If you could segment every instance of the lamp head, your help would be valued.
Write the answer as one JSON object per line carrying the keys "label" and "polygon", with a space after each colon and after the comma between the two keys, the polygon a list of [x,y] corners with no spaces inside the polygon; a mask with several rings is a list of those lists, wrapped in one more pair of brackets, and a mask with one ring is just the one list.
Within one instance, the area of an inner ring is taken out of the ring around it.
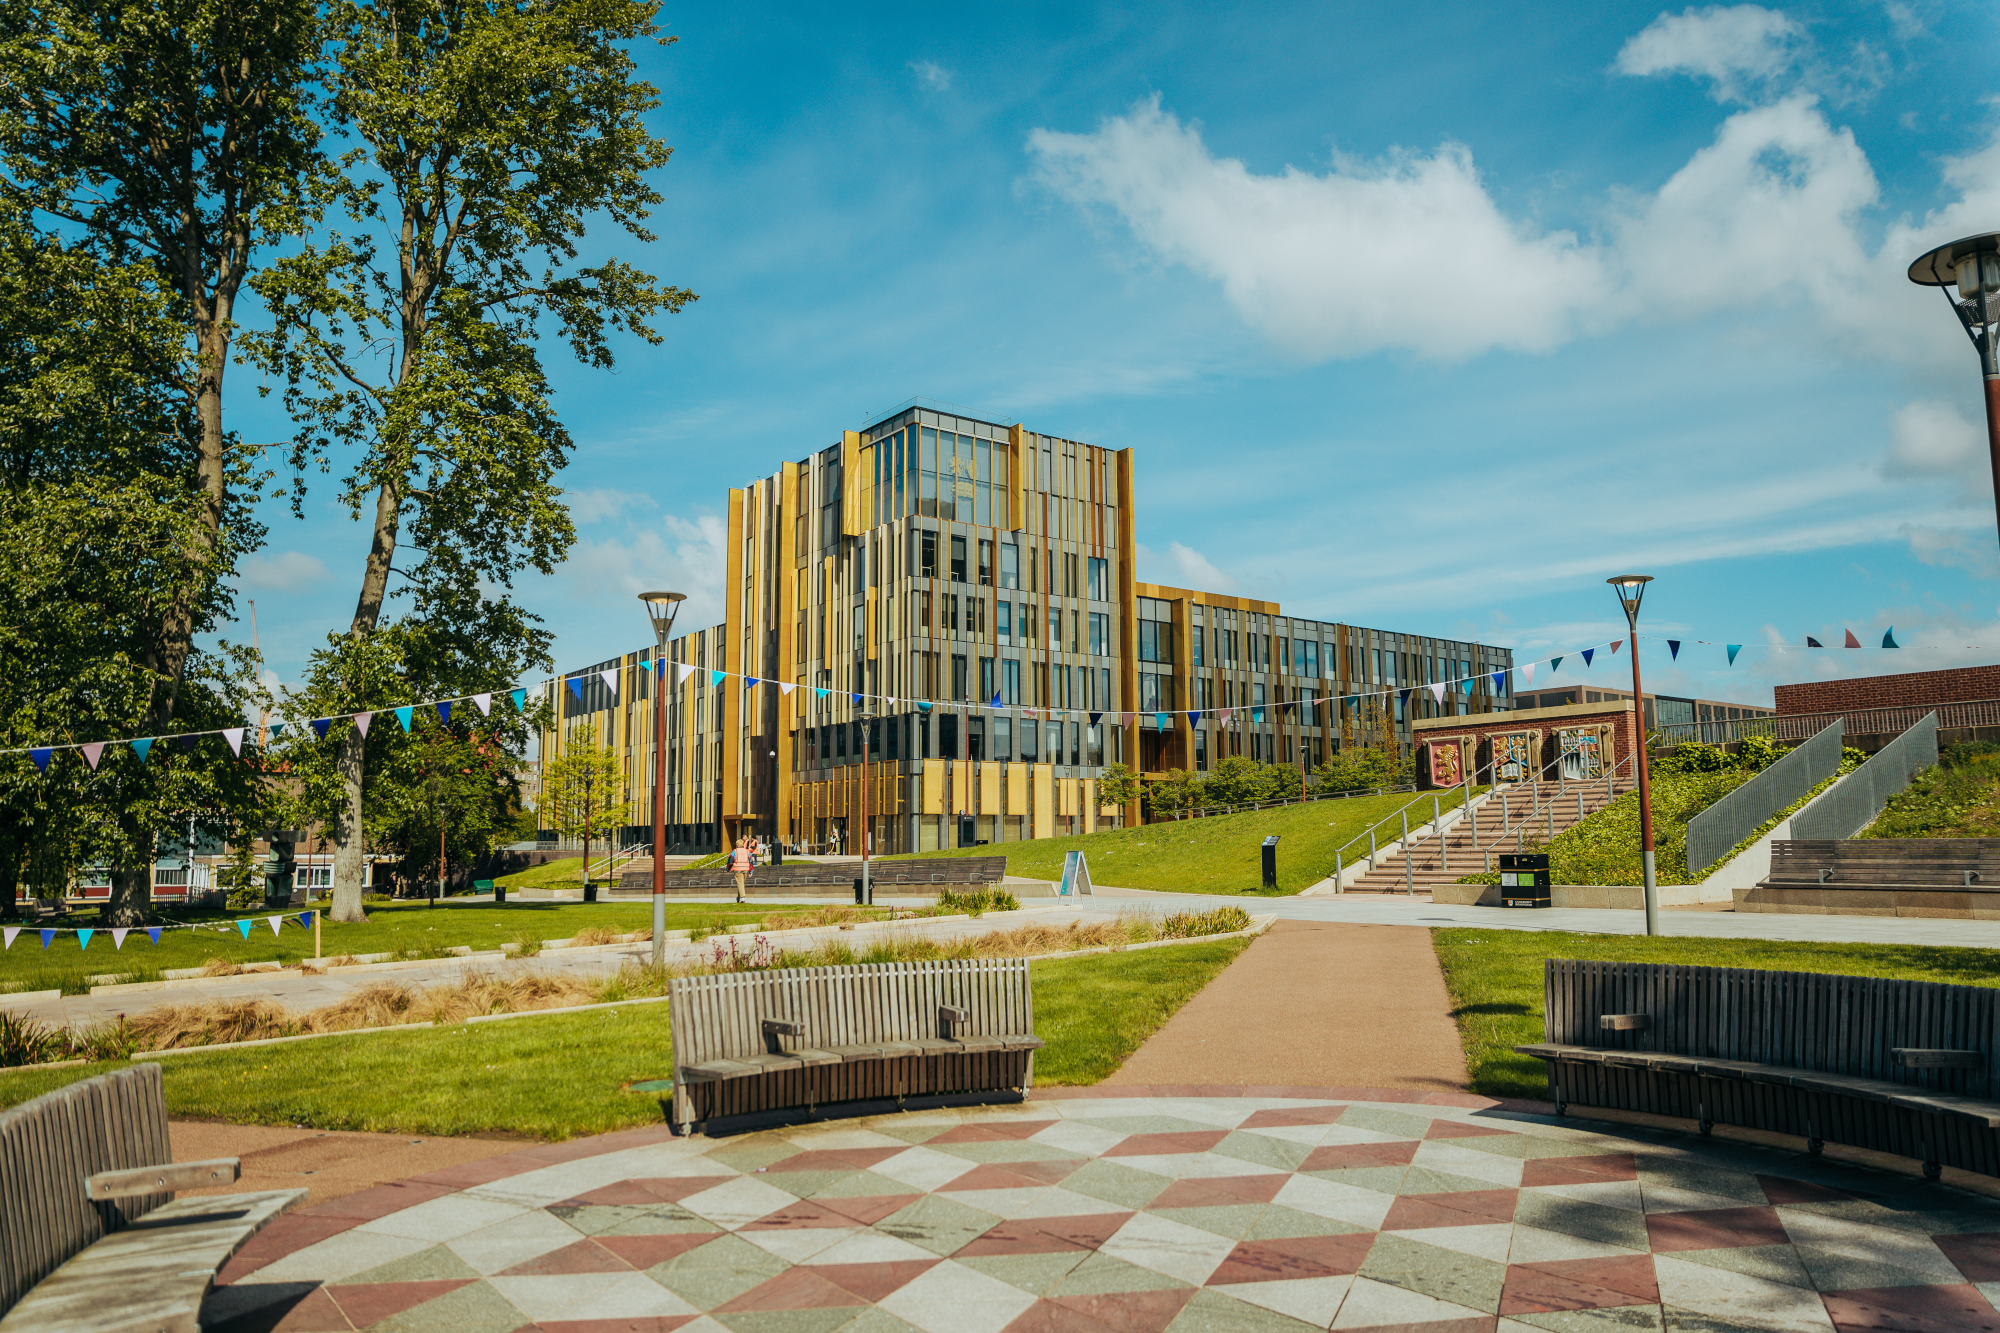
{"label": "lamp head", "polygon": [[1958,286],[1961,299],[1975,300],[1982,288],[1990,299],[2000,288],[2000,232],[1972,236],[1938,247],[1915,260],[1907,272],[1912,283],[1929,286]]}
{"label": "lamp head", "polygon": [[639,599],[644,604],[659,641],[664,644],[670,631],[681,604],[685,601],[685,594],[669,591],[652,591],[639,594]]}
{"label": "lamp head", "polygon": [[1613,586],[1630,621],[1636,622],[1646,585],[1652,580],[1652,576],[1638,575],[1622,575],[1608,579],[1607,583]]}

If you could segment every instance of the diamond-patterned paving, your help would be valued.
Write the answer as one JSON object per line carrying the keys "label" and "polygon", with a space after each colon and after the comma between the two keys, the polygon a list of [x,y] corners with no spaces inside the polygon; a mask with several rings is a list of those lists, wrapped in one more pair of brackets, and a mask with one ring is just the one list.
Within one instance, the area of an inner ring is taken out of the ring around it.
{"label": "diamond-patterned paving", "polygon": [[203,1316],[209,1329],[620,1333],[1159,1333],[1271,1333],[1308,1329],[1516,1330],[2000,1330],[2000,1204],[1949,1187],[1758,1147],[1437,1105],[1281,1098],[1062,1097],[1015,1107],[928,1111],[711,1139],[645,1131],[535,1149],[348,1197],[274,1223],[226,1268]]}

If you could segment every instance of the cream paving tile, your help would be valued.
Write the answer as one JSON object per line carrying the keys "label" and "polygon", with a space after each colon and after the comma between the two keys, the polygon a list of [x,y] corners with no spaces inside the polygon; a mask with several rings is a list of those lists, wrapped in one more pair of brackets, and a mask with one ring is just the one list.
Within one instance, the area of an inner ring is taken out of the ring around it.
{"label": "cream paving tile", "polygon": [[379,1234],[420,1238],[431,1244],[441,1243],[521,1215],[529,1209],[522,1204],[481,1198],[464,1193],[455,1193],[430,1200],[363,1224],[357,1230]]}
{"label": "cream paving tile", "polygon": [[447,1243],[448,1248],[481,1274],[492,1274],[573,1243],[579,1238],[579,1232],[561,1220],[540,1208],[455,1238]]}
{"label": "cream paving tile", "polygon": [[1516,1264],[1553,1262],[1566,1260],[1629,1256],[1647,1253],[1645,1250],[1596,1241],[1517,1223],[1513,1228],[1513,1241],[1503,1261]]}
{"label": "cream paving tile", "polygon": [[811,1264],[886,1263],[912,1261],[932,1261],[938,1258],[936,1254],[899,1238],[868,1229],[863,1229],[851,1235],[844,1236],[833,1245],[820,1251],[805,1262]]}
{"label": "cream paving tile", "polygon": [[605,1272],[565,1275],[490,1277],[486,1281],[516,1309],[531,1320],[554,1319],[571,1306],[591,1299],[632,1277],[639,1276],[679,1307],[662,1313],[693,1314],[694,1308],[635,1273]]}
{"label": "cream paving tile", "polygon": [[1727,1327],[1774,1331],[1778,1333],[1829,1333],[1834,1328],[1818,1293],[1726,1270],[1682,1261],[1667,1255],[1655,1255],[1654,1265],[1662,1303],[1726,1322]]}
{"label": "cream paving tile", "polygon": [[[1114,1202],[1073,1192],[1060,1186],[1055,1186],[1043,1191],[1026,1207],[1009,1216],[1020,1219],[1096,1215],[1130,1210]],[[977,1205],[977,1198],[969,1200]]]}
{"label": "cream paving tile", "polygon": [[736,1233],[743,1239],[793,1264],[803,1263],[836,1244],[860,1233],[859,1226],[850,1228],[826,1227],[806,1227],[763,1230],[743,1230]]}
{"label": "cream paving tile", "polygon": [[1394,1142],[1409,1142],[1413,1135],[1388,1132],[1341,1124],[1328,1125],[1316,1146],[1329,1146]]}
{"label": "cream paving tile", "polygon": [[1093,1125],[1086,1121],[1065,1119],[1030,1136],[1033,1141],[1086,1155],[1096,1155],[1114,1146],[1126,1136],[1121,1133]]}
{"label": "cream paving tile", "polygon": [[1407,1229],[1383,1233],[1501,1263],[1507,1262],[1516,1229],[1512,1224],[1501,1223],[1488,1225]]}
{"label": "cream paving tile", "polygon": [[564,1308],[560,1317],[565,1320],[610,1319],[639,1319],[658,1316],[695,1314],[696,1308],[642,1273],[617,1275],[618,1281]]}
{"label": "cream paving tile", "polygon": [[1395,1200],[1395,1196],[1308,1176],[1292,1176],[1272,1201],[1300,1211],[1331,1218],[1372,1229],[1379,1228]]}
{"label": "cream paving tile", "polygon": [[915,1189],[926,1191],[935,1190],[971,1170],[976,1164],[967,1159],[916,1145],[869,1168],[875,1173],[898,1181]]}
{"label": "cream paving tile", "polygon": [[[1809,1251],[1838,1260],[1902,1269],[1936,1283],[1958,1283],[1964,1279],[1927,1235],[1883,1226],[1871,1226],[1792,1208],[1779,1208],[1778,1213],[1792,1242],[1803,1252]],[[1807,1260],[1809,1270],[1813,1267],[1812,1259]],[[1879,1285],[1872,1282],[1854,1285]]]}
{"label": "cream paving tile", "polygon": [[750,1177],[740,1177],[682,1199],[679,1206],[690,1212],[733,1230],[797,1201],[793,1195]]}
{"label": "cream paving tile", "polygon": [[1155,1101],[1156,1112],[1220,1128],[1234,1128],[1255,1113],[1255,1108],[1235,1099],[1160,1099]]}
{"label": "cream paving tile", "polygon": [[1547,1195],[1636,1212],[1646,1211],[1642,1188],[1638,1181],[1609,1181],[1596,1184],[1528,1187],[1526,1194]]}
{"label": "cream paving tile", "polygon": [[929,1333],[998,1333],[1036,1301],[1035,1295],[966,1266],[946,1259],[877,1303],[881,1309]]}
{"label": "cream paving tile", "polygon": [[1287,1175],[1291,1173],[1277,1167],[1204,1152],[1182,1154],[1117,1156],[1102,1159],[1135,1169],[1175,1179],[1196,1179],[1263,1174]]}
{"label": "cream paving tile", "polygon": [[1278,1126],[1238,1126],[1238,1132],[1272,1138],[1308,1146],[1318,1146],[1324,1137],[1325,1125],[1282,1125]]}
{"label": "cream paving tile", "polygon": [[1648,1213],[1683,1212],[1756,1206],[1759,1201],[1749,1201],[1729,1195],[1713,1194],[1671,1186],[1657,1186],[1641,1182],[1644,1211]]}
{"label": "cream paving tile", "polygon": [[1520,1187],[1525,1163],[1521,1159],[1457,1147],[1450,1141],[1425,1141],[1416,1152],[1411,1164],[1489,1182],[1505,1187]]}
{"label": "cream paving tile", "polygon": [[943,1190],[935,1191],[936,1197],[945,1198],[990,1212],[1008,1220],[1022,1216],[1051,1188],[1045,1185],[1031,1188],[1013,1189],[991,1189],[956,1191]]}
{"label": "cream paving tile", "polygon": [[1357,1276],[1332,1324],[1332,1329],[1365,1328],[1384,1328],[1466,1319],[1468,1328],[1482,1327],[1491,1316],[1482,1311],[1425,1296],[1409,1290]]}
{"label": "cream paving tile", "polygon": [[1137,1213],[1099,1247],[1099,1252],[1140,1267],[1200,1286],[1235,1248],[1236,1241],[1153,1214]]}
{"label": "cream paving tile", "polygon": [[302,1281],[333,1282],[429,1249],[434,1242],[427,1239],[357,1230],[344,1232],[285,1256],[257,1270],[254,1276],[259,1283]]}
{"label": "cream paving tile", "polygon": [[1219,1291],[1238,1299],[1321,1328],[1328,1327],[1345,1299],[1354,1280],[1353,1276],[1336,1276],[1313,1279],[1291,1279],[1214,1285],[1208,1289]]}
{"label": "cream paving tile", "polygon": [[846,1149],[901,1148],[908,1146],[905,1142],[869,1128],[831,1126],[805,1134],[791,1133],[785,1136],[803,1150],[834,1151]]}

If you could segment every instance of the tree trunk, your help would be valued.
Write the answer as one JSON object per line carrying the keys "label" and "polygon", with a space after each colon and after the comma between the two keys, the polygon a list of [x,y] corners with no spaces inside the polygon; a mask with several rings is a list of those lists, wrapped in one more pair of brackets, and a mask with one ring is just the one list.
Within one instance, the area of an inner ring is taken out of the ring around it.
{"label": "tree trunk", "polygon": [[127,845],[126,853],[112,869],[110,875],[110,898],[101,916],[101,925],[105,927],[133,928],[147,925],[152,919],[151,900],[154,854],[154,831],[143,827],[133,815],[125,813],[120,816],[120,831]]}
{"label": "tree trunk", "polygon": [[334,855],[329,919],[338,922],[365,922],[364,898],[366,870],[365,839],[362,833],[362,782],[365,741],[358,728],[350,726],[343,737],[338,760],[338,769],[346,798],[344,810],[331,829]]}

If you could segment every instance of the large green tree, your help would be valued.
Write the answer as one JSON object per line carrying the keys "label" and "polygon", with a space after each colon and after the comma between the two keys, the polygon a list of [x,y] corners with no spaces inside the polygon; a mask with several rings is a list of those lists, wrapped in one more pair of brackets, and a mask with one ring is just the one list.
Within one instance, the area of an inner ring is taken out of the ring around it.
{"label": "large green tree", "polygon": [[[652,321],[695,298],[615,258],[582,264],[576,251],[587,221],[604,220],[641,242],[654,239],[642,223],[659,197],[646,179],[671,153],[644,125],[657,91],[636,77],[628,44],[653,37],[655,5],[627,0],[365,0],[329,8],[332,122],[354,149],[344,160],[343,230],[316,231],[256,284],[276,319],[254,353],[281,378],[296,431],[292,456],[301,504],[309,472],[340,470],[339,496],[371,535],[352,616],[314,657],[305,694],[316,711],[341,714],[392,697],[450,697],[500,689],[549,660],[547,632],[512,596],[512,580],[526,571],[552,572],[574,538],[556,478],[573,444],[552,403],[538,340],[553,334],[587,365],[610,368],[618,335],[658,342]],[[323,816],[335,847],[333,919],[359,919],[371,771],[398,771],[379,743],[344,725],[299,763],[325,772]]]}
{"label": "large green tree", "polygon": [[[99,613],[125,618],[138,695],[129,708],[133,731],[143,735],[192,730],[215,719],[212,701],[240,702],[240,676],[216,675],[202,691],[189,689],[199,636],[227,612],[225,584],[236,557],[254,543],[235,493],[255,472],[223,422],[223,384],[235,337],[237,307],[261,247],[304,226],[325,176],[310,96],[318,50],[318,17],[310,0],[20,0],[0,8],[0,200],[38,224],[60,228],[107,273],[126,273],[176,327],[186,355],[155,359],[142,370],[171,403],[173,424],[150,437],[174,456],[144,470],[150,481],[135,484],[167,511],[150,531],[175,549],[146,548],[163,572],[141,599],[106,598]],[[147,912],[157,805],[134,793],[111,793],[122,848],[114,854],[112,920],[130,925]],[[140,492],[109,498],[116,474],[75,483],[97,489],[95,504],[130,504]]]}

